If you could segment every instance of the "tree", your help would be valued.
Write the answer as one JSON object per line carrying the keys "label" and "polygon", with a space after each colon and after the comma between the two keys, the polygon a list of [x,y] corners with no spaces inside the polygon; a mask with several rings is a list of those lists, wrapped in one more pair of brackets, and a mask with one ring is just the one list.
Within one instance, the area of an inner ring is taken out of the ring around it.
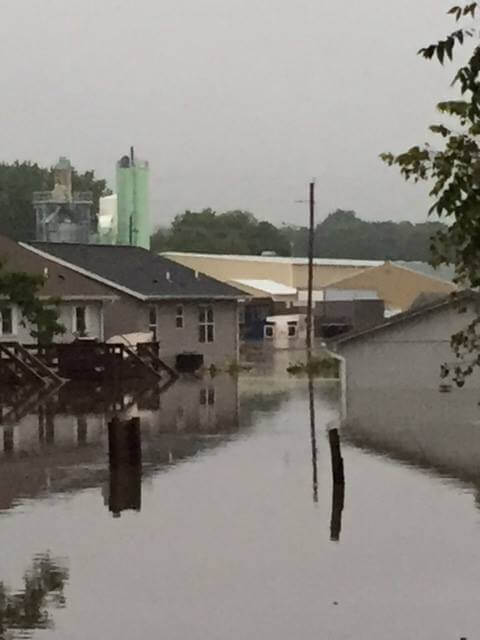
{"label": "tree", "polygon": [[238,210],[229,211],[219,214],[208,208],[198,212],[193,212],[188,210],[183,214],[176,216],[169,230],[157,229],[152,238],[152,250],[165,250],[199,252],[204,253],[245,254],[259,255],[264,250],[272,251],[283,256],[290,255],[290,246],[288,240],[273,224],[264,221],[260,222],[249,212]]}
{"label": "tree", "polygon": [[44,284],[44,277],[20,272],[12,272],[4,271],[0,265],[0,311],[10,304],[18,306],[25,326],[27,321],[32,325],[31,336],[36,339],[38,343],[43,345],[51,343],[54,336],[65,333],[65,327],[58,322],[57,306],[60,300],[52,298],[44,301],[39,298],[40,291]]}
{"label": "tree", "polygon": [[[17,240],[31,240],[35,238],[35,221],[32,203],[33,192],[51,190],[54,186],[53,168],[44,168],[35,163],[17,161],[12,164],[0,163],[0,233]],[[99,205],[99,198],[110,193],[106,186],[106,180],[95,178],[94,170],[80,174],[73,168],[72,177],[72,187],[74,191],[89,191],[93,192],[94,209],[95,215],[98,211]]]}
{"label": "tree", "polygon": [[[435,149],[428,143],[413,147],[399,155],[385,153],[380,157],[390,165],[397,165],[405,179],[424,180],[432,183],[430,195],[434,200],[429,212],[447,220],[449,224],[437,232],[431,241],[432,265],[453,264],[455,268],[455,281],[463,286],[478,287],[480,283],[480,148],[479,144],[480,124],[480,45],[473,44],[467,63],[459,68],[451,83],[461,91],[458,99],[437,103],[438,112],[447,118],[430,126],[430,130],[441,142]],[[454,50],[479,34],[474,27],[479,8],[477,1],[450,8],[449,13],[457,21],[457,28],[440,41],[420,49],[419,54],[428,60],[436,58],[440,64],[453,59]],[[465,329],[452,336],[451,343],[457,357],[465,360],[470,355],[475,354],[465,365],[458,366],[454,373],[454,380],[461,385],[465,376],[471,373],[475,365],[480,367],[480,317],[477,316]]]}

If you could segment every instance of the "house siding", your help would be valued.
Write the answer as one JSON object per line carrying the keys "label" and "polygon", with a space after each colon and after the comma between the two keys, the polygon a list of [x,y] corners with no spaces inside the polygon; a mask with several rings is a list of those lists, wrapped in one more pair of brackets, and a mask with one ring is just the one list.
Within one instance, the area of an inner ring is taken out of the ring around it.
{"label": "house siding", "polygon": [[[238,356],[238,318],[236,301],[215,301],[208,303],[214,311],[214,343],[200,343],[199,338],[199,309],[207,303],[199,301],[195,302],[172,302],[157,303],[157,338],[160,343],[160,356],[171,364],[175,363],[176,355],[185,352],[195,352],[203,355],[205,366],[215,365],[222,366],[227,362],[237,360]],[[182,329],[176,328],[176,311],[178,304],[182,304],[184,311],[184,325]]]}
{"label": "house siding", "polygon": [[104,313],[105,340],[117,335],[138,332],[145,332],[149,331],[148,312],[150,305],[125,294],[118,292],[119,299],[113,302],[105,304]]}
{"label": "house siding", "polygon": [[[74,331],[74,308],[77,306],[85,306],[87,309],[87,336],[101,340],[103,328],[102,311],[102,301],[97,301],[80,300],[73,302],[62,302],[58,308],[58,322],[65,327],[65,333],[60,335],[56,336],[54,341],[58,343],[66,343],[71,342],[77,337]],[[23,344],[32,344],[36,343],[36,339],[32,337],[31,332],[35,328],[30,323],[22,321],[21,312],[17,306],[11,305],[14,320],[13,323],[13,334],[0,335],[0,342],[10,342],[14,341]]]}
{"label": "house siding", "polygon": [[[339,351],[346,361],[346,379],[347,397],[350,390],[375,388],[388,389],[393,393],[400,389],[438,389],[440,381],[440,368],[443,363],[455,364],[456,360],[450,346],[451,335],[465,327],[474,316],[473,310],[461,315],[454,307],[444,307],[443,309],[420,315],[418,318],[389,327],[340,345]],[[473,383],[474,375],[469,382]]]}

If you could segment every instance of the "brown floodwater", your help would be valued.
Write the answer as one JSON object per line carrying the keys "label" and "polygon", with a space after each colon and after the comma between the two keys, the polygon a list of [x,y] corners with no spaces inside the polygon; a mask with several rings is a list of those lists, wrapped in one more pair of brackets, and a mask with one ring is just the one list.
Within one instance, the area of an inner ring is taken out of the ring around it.
{"label": "brown floodwater", "polygon": [[[181,380],[162,393],[143,389],[113,390],[74,386],[64,387],[34,409],[4,406],[0,438],[0,637],[123,640],[134,638],[167,638],[171,640],[277,640],[306,639],[405,640],[477,638],[480,628],[480,430],[470,414],[470,438],[464,448],[455,438],[455,424],[443,425],[431,450],[437,427],[423,415],[420,428],[395,421],[394,410],[403,408],[401,397],[385,411],[380,398],[363,399],[352,427],[338,431],[340,398],[338,382],[315,380],[310,390],[307,380],[287,377],[284,356],[276,370],[265,357],[257,359],[262,366],[233,378],[227,375]],[[109,438],[108,425],[113,416],[140,419],[127,433],[121,424]]]}

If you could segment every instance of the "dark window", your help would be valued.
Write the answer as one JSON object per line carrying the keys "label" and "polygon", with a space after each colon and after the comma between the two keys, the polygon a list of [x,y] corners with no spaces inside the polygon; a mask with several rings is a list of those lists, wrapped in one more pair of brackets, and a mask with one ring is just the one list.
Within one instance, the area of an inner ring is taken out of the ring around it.
{"label": "dark window", "polygon": [[264,334],[266,338],[273,338],[273,326],[271,325],[266,325],[264,329]]}
{"label": "dark window", "polygon": [[2,331],[2,335],[9,335],[13,334],[13,318],[12,309],[9,307],[2,309],[1,313]]}
{"label": "dark window", "polygon": [[297,332],[297,328],[296,323],[288,323],[288,336],[291,337],[295,337]]}
{"label": "dark window", "polygon": [[86,320],[86,306],[75,306],[74,327],[74,331],[80,335],[85,334],[87,329]]}
{"label": "dark window", "polygon": [[183,328],[184,326],[184,310],[182,305],[178,305],[176,309],[176,328]]}

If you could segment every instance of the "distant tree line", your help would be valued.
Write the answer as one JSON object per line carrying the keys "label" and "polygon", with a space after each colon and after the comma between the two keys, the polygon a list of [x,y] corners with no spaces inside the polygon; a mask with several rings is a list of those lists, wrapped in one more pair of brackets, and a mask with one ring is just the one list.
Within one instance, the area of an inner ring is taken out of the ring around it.
{"label": "distant tree line", "polygon": [[[18,240],[31,240],[35,238],[35,222],[32,204],[33,191],[46,191],[54,189],[54,179],[53,168],[42,167],[35,163],[17,161],[11,164],[0,162],[0,233]],[[73,169],[72,176],[72,187],[74,191],[89,191],[93,192],[94,212],[98,212],[100,197],[109,193],[105,180],[95,178],[94,170],[80,173]]]}
{"label": "distant tree line", "polygon": [[[170,228],[158,228],[152,236],[151,248],[155,251],[174,251],[245,254],[258,255],[265,251],[275,252],[279,256],[305,257],[308,251],[308,230],[305,226],[283,225],[279,228],[268,222],[259,222],[252,213],[237,210],[218,214],[209,208],[197,213],[188,210],[183,214],[176,216]],[[314,251],[316,257],[360,259],[430,261],[430,238],[444,226],[436,221],[414,224],[410,222],[368,222],[359,218],[353,211],[336,210],[315,227]]]}
{"label": "distant tree line", "polygon": [[[305,226],[285,225],[278,227],[268,221],[260,221],[250,212],[239,210],[218,213],[209,208],[198,212],[188,211],[176,217],[169,228],[159,228],[153,233],[151,246],[154,251],[182,251],[216,253],[251,254],[258,255],[265,251],[273,252],[280,256],[306,256],[308,249],[308,231]],[[415,224],[408,222],[368,222],[359,218],[353,211],[337,210],[316,226],[315,233],[315,256],[360,259],[422,260],[427,262],[430,258],[430,237],[446,226],[433,222]],[[35,163],[17,161],[11,164],[0,163],[0,233],[18,240],[30,240],[35,238],[35,222],[32,203],[33,192],[54,189],[53,168],[42,167]],[[94,213],[98,212],[100,197],[109,193],[105,179],[97,179],[93,170],[80,173],[73,169],[72,184],[74,191],[93,191]]]}

